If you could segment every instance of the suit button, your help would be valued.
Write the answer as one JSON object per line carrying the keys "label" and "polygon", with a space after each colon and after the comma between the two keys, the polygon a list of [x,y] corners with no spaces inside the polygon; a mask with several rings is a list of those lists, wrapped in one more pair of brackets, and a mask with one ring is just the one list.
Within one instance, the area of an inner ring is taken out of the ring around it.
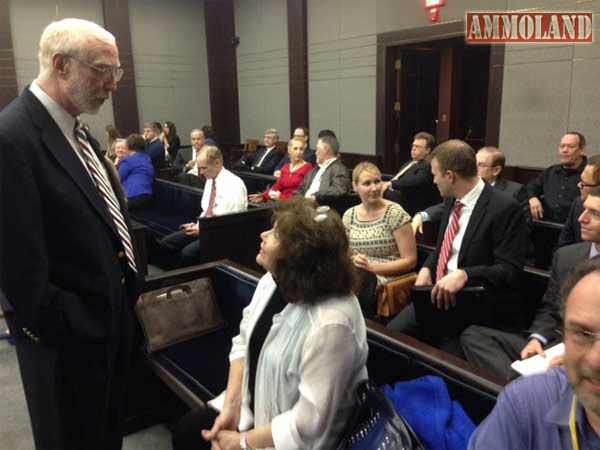
{"label": "suit button", "polygon": [[125,257],[124,251],[120,251],[117,253],[117,257],[120,259],[124,258],[124,255]]}

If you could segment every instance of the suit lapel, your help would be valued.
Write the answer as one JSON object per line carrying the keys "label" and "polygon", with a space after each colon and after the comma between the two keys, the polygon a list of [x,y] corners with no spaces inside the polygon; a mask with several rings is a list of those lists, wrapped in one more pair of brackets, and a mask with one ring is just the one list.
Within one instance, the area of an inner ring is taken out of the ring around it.
{"label": "suit lapel", "polygon": [[487,207],[491,194],[493,188],[489,185],[485,184],[484,188],[475,205],[470,217],[469,222],[461,243],[461,247],[458,260],[459,268],[465,255],[465,251],[485,216],[487,212]]}
{"label": "suit lapel", "polygon": [[505,191],[507,187],[507,181],[502,178],[498,178],[500,179],[497,179],[493,187],[498,190],[503,191]]}
{"label": "suit lapel", "polygon": [[43,106],[27,88],[24,94],[25,104],[29,110],[34,123],[41,131],[41,135],[44,146],[53,156],[71,178],[91,204],[113,232],[117,234],[116,228],[96,187],[69,143],[65,138],[62,132]]}

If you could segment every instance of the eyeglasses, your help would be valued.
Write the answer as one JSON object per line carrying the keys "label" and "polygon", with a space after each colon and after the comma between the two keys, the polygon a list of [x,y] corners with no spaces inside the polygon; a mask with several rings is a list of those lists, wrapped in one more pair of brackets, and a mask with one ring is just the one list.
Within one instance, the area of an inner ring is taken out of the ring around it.
{"label": "eyeglasses", "polygon": [[596,184],[588,184],[582,181],[579,181],[577,184],[578,188],[592,187],[596,187],[600,185]]}
{"label": "eyeglasses", "polygon": [[117,82],[121,81],[124,71],[121,66],[117,66],[99,67],[91,64],[76,57],[72,55],[66,55],[76,60],[82,64],[95,71],[99,76],[105,80],[113,79]]}
{"label": "eyeglasses", "polygon": [[582,329],[569,327],[565,326],[563,330],[555,330],[564,335],[564,337],[570,341],[578,346],[587,348],[592,347],[594,343],[600,339],[600,333]]}

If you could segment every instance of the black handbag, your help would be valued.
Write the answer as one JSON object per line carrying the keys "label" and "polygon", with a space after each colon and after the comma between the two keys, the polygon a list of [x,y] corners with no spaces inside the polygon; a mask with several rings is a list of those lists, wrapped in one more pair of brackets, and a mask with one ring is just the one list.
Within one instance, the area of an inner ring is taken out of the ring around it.
{"label": "black handbag", "polygon": [[392,403],[376,385],[369,381],[363,381],[357,387],[355,393],[355,406],[347,423],[337,450],[426,450],[420,440],[410,426],[396,411]]}

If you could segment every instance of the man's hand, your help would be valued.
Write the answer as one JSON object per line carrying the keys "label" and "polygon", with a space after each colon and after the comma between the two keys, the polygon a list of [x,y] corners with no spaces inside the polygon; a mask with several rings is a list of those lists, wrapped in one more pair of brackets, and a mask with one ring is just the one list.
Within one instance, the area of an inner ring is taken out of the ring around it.
{"label": "man's hand", "polygon": [[541,342],[534,338],[529,341],[529,342],[521,351],[520,355],[521,359],[525,359],[529,357],[537,354],[543,357],[546,356]]}
{"label": "man's hand", "polygon": [[260,203],[264,201],[262,194],[258,193],[254,194],[250,194],[248,197],[249,201],[255,203]]}
{"label": "man's hand", "polygon": [[413,217],[411,225],[412,225],[413,233],[415,236],[417,233],[423,234],[423,218],[421,214],[417,213]]}
{"label": "man's hand", "polygon": [[430,269],[426,267],[422,267],[417,276],[417,278],[415,282],[415,286],[430,286],[434,283],[432,283],[432,278]]}
{"label": "man's hand", "polygon": [[182,231],[184,231],[185,234],[189,236],[198,236],[199,234],[199,227],[198,223],[185,223],[187,224],[182,224],[180,227]]}
{"label": "man's hand", "polygon": [[389,181],[385,182],[382,182],[381,185],[381,192],[383,193],[391,187],[391,182]]}
{"label": "man's hand", "polygon": [[187,162],[185,166],[186,170],[187,171],[188,171],[194,168],[196,164],[196,160],[195,159],[191,159],[191,160]]}
{"label": "man's hand", "polygon": [[432,303],[436,304],[438,309],[448,310],[452,306],[453,308],[456,304],[456,294],[464,288],[468,280],[468,276],[464,270],[459,269],[441,278],[436,284],[432,290],[431,295],[431,299]]}
{"label": "man's hand", "polygon": [[541,201],[536,197],[533,197],[529,199],[529,203],[531,215],[533,219],[540,220],[542,219],[544,211],[543,208]]}

